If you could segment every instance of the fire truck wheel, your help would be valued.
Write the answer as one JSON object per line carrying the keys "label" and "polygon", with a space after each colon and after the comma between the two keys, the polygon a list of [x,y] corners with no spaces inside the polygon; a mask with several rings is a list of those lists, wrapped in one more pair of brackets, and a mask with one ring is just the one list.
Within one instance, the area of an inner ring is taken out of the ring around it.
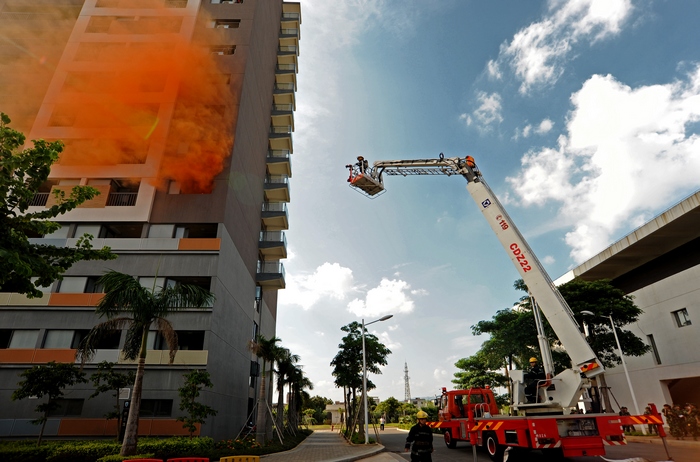
{"label": "fire truck wheel", "polygon": [[543,449],[542,452],[543,456],[543,460],[550,462],[554,462],[561,461],[565,460],[563,450],[560,448],[554,448],[552,449]]}
{"label": "fire truck wheel", "polygon": [[457,441],[452,438],[450,430],[446,430],[444,433],[444,439],[445,443],[448,448],[452,449],[456,448],[456,445]]}
{"label": "fire truck wheel", "polygon": [[485,437],[484,442],[484,446],[491,460],[495,462],[502,462],[505,449],[504,445],[499,445],[497,437],[494,433],[488,433]]}

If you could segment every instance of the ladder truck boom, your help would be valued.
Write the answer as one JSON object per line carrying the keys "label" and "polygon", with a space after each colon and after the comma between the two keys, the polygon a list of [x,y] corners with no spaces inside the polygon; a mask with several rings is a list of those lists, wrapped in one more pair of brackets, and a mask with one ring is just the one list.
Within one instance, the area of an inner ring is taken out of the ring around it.
{"label": "ladder truck boom", "polygon": [[[376,161],[371,168],[363,157],[358,157],[358,163],[346,165],[350,172],[348,180],[350,186],[371,197],[385,192],[383,176],[432,175],[460,175],[467,180],[467,189],[519,273],[534,298],[533,311],[539,307],[576,367],[551,379],[556,392],[546,393],[540,405],[565,408],[575,406],[582,393],[582,377],[591,378],[603,372],[604,368],[582,334],[570,308],[498,199],[483,178],[472,156],[447,158],[442,154],[436,159],[394,160]],[[513,379],[522,381],[522,377],[516,373]],[[543,359],[549,356],[549,352],[542,351]]]}

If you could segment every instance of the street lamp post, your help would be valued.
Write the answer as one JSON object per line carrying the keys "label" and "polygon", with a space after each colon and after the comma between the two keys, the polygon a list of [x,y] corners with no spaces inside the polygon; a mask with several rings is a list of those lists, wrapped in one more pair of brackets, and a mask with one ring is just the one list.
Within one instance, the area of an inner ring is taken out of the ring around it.
{"label": "street lamp post", "polygon": [[[626,364],[624,357],[623,351],[621,347],[612,316],[610,315],[606,317],[609,319],[616,343],[618,349],[620,353],[620,356],[623,368],[626,378],[635,409],[636,415],[640,415],[640,411]],[[595,316],[595,314],[589,311],[583,310],[581,314],[589,316]],[[642,425],[642,431],[645,435],[647,432],[646,428]]]}
{"label": "street lamp post", "polygon": [[368,429],[368,404],[366,384],[367,380],[366,358],[365,341],[365,326],[378,322],[383,321],[390,319],[393,315],[387,315],[366,324],[362,318],[362,349],[363,371],[363,394],[365,438],[365,444],[369,444]]}

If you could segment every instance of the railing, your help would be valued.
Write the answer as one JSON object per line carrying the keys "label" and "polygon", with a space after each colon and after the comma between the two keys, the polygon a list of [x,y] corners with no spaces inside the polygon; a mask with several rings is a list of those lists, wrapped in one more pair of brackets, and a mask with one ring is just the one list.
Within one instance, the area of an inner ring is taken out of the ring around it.
{"label": "railing", "polygon": [[299,20],[300,18],[300,13],[294,12],[286,12],[282,13],[282,19],[286,19]]}
{"label": "railing", "polygon": [[273,134],[291,134],[292,132],[292,127],[290,126],[271,126],[270,129],[270,133]]}
{"label": "railing", "polygon": [[279,243],[286,247],[287,245],[285,233],[282,231],[260,231],[260,242]]}
{"label": "railing", "polygon": [[257,274],[281,274],[282,278],[286,277],[285,276],[285,272],[284,267],[282,263],[278,261],[273,261],[269,262],[257,261]]}
{"label": "railing", "polygon": [[269,175],[265,177],[265,179],[264,184],[268,185],[282,185],[287,184],[288,186],[289,181],[289,177],[285,175]]}
{"label": "railing", "polygon": [[267,157],[269,159],[290,159],[290,154],[289,150],[268,150]]}
{"label": "railing", "polygon": [[46,192],[44,193],[35,193],[34,197],[30,200],[29,206],[46,206],[50,193]]}
{"label": "railing", "polygon": [[277,66],[276,67],[278,71],[292,71],[296,72],[296,64],[290,63],[284,63],[282,64],[277,64]]}
{"label": "railing", "polygon": [[282,202],[278,203],[279,202],[264,202],[262,205],[262,212],[277,212],[288,213],[287,204]]}
{"label": "railing", "polygon": [[273,104],[273,111],[280,112],[292,112],[293,110],[293,105],[291,104]]}
{"label": "railing", "polygon": [[280,30],[280,34],[283,35],[291,35],[298,36],[298,34],[299,30],[294,28],[283,28]]}
{"label": "railing", "polygon": [[296,53],[297,51],[297,47],[293,45],[286,45],[284,46],[279,46],[278,49],[279,52],[288,53]]}
{"label": "railing", "polygon": [[293,83],[276,83],[274,89],[277,90],[289,90],[293,91],[295,90],[294,85]]}
{"label": "railing", "polygon": [[135,206],[136,204],[138,193],[136,192],[117,192],[113,193],[110,193],[107,199],[106,206]]}

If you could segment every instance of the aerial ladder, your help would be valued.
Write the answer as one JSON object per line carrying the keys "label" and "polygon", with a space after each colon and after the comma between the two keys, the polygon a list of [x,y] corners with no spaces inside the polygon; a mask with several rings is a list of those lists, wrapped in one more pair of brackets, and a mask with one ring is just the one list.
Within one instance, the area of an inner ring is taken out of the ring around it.
{"label": "aerial ladder", "polygon": [[[576,407],[584,391],[590,387],[590,379],[604,372],[604,367],[585,339],[570,308],[496,196],[485,181],[472,156],[447,158],[441,153],[437,159],[388,160],[374,162],[372,166],[360,155],[356,164],[348,164],[350,186],[369,197],[375,197],[385,192],[384,176],[433,175],[459,175],[467,180],[467,189],[508,255],[529,290],[538,330],[538,341],[542,355],[545,377],[538,386],[536,402],[528,402],[525,396],[524,372],[516,369],[510,373],[513,384],[513,409],[524,415],[530,415],[566,412]],[[545,336],[539,316],[541,310],[572,361],[572,367],[555,375],[548,341]]]}

